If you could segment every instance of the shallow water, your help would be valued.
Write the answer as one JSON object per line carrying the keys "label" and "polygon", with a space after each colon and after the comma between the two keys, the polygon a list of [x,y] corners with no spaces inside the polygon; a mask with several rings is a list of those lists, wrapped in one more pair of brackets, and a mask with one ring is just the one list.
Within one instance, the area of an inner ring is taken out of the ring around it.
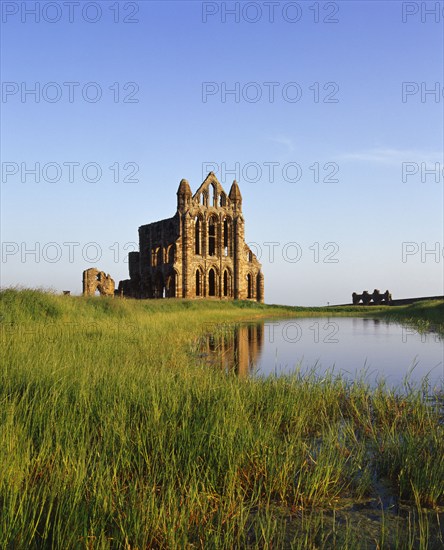
{"label": "shallow water", "polygon": [[317,374],[321,375],[328,371],[340,374],[350,380],[363,376],[373,386],[383,378],[389,387],[401,387],[407,378],[410,384],[415,384],[427,377],[429,388],[442,388],[444,381],[444,341],[438,334],[431,332],[421,334],[413,328],[377,319],[350,317],[312,317],[308,318],[283,319],[236,325],[225,325],[221,328],[212,327],[204,341],[201,350],[207,363],[215,364],[226,370],[233,370],[240,375],[265,376],[287,374],[299,369],[303,372],[315,369]]}
{"label": "shallow water", "polygon": [[[377,319],[351,317],[280,319],[253,323],[217,325],[208,327],[208,333],[202,341],[200,353],[205,364],[244,376],[271,376],[290,373],[296,370],[311,372],[314,366],[319,377],[329,370],[352,381],[365,373],[365,380],[373,387],[383,378],[388,387],[403,391],[409,388],[405,379],[412,386],[423,382],[427,376],[427,390],[440,400],[444,386],[444,340],[435,333],[420,334],[415,329]],[[376,478],[376,471],[372,473],[372,489],[363,500],[344,499],[333,508],[308,511],[278,509],[275,516],[281,520],[285,542],[284,547],[303,547],[299,543],[309,533],[317,533],[319,548],[351,548],[350,541],[360,540],[360,548],[444,548],[444,511],[442,507],[434,509],[417,508],[414,504],[400,501],[395,490],[387,480]]]}

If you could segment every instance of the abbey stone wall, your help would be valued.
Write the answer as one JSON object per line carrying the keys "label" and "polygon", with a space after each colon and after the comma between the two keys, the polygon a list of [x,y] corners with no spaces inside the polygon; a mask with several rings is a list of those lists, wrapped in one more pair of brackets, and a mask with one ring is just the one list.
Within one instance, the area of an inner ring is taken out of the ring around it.
{"label": "abbey stone wall", "polygon": [[120,281],[118,291],[120,295],[141,298],[180,297],[185,298],[210,298],[252,300],[264,301],[264,281],[260,263],[245,242],[244,233],[244,219],[242,213],[242,198],[238,185],[234,180],[228,196],[214,174],[211,171],[193,196],[187,180],[181,180],[177,193],[177,213],[171,218],[139,227],[139,252],[129,252],[129,269],[130,279]]}

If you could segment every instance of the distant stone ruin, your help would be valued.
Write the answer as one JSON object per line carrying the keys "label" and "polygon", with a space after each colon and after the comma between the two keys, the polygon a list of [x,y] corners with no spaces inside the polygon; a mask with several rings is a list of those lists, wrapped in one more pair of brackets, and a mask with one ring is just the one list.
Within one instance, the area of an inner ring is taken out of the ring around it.
{"label": "distant stone ruin", "polygon": [[379,305],[383,304],[388,305],[392,302],[392,297],[391,293],[387,290],[382,295],[378,289],[374,289],[373,293],[371,294],[367,291],[363,291],[363,294],[352,293],[352,301],[353,305],[358,305],[362,301],[362,305]]}
{"label": "distant stone ruin", "polygon": [[114,296],[115,290],[115,283],[113,279],[102,271],[100,271],[96,268],[89,268],[83,272],[83,296],[94,296],[97,290],[101,296]]}

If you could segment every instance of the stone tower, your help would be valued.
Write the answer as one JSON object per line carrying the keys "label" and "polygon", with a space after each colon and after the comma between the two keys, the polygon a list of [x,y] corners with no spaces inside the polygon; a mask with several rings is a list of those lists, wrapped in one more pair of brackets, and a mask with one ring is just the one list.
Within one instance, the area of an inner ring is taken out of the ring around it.
{"label": "stone tower", "polygon": [[264,281],[260,263],[245,242],[244,233],[244,219],[242,213],[242,197],[236,180],[227,195],[214,174],[210,172],[193,196],[187,179],[181,180],[177,193],[177,212],[172,218],[139,227],[139,252],[129,252],[129,279],[119,282],[120,295],[141,298],[156,298],[167,297],[235,299],[264,301]]}

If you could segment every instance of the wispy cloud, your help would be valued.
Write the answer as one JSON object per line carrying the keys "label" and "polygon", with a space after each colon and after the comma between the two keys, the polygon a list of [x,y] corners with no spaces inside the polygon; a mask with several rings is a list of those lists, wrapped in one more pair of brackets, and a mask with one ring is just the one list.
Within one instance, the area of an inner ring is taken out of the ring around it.
{"label": "wispy cloud", "polygon": [[352,152],[340,155],[337,157],[345,161],[370,162],[384,164],[394,164],[398,165],[403,162],[424,162],[428,163],[443,162],[444,151],[418,150],[379,148],[375,148]]}
{"label": "wispy cloud", "polygon": [[289,137],[280,135],[276,136],[274,136],[268,137],[270,141],[279,145],[283,145],[287,150],[287,152],[292,153],[297,150],[296,149],[296,145],[293,139]]}

